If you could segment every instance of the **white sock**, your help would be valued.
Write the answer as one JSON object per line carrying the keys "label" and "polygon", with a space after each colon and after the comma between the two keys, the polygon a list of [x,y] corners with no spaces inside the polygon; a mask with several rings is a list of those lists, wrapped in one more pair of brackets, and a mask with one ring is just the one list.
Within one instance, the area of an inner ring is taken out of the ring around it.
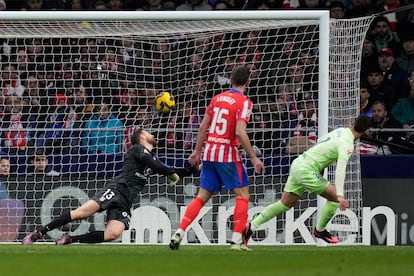
{"label": "white sock", "polygon": [[232,237],[232,241],[237,244],[241,244],[243,242],[242,238],[242,234],[237,232],[233,232]]}
{"label": "white sock", "polygon": [[179,228],[178,228],[175,233],[180,235],[180,237],[183,237],[185,231]]}

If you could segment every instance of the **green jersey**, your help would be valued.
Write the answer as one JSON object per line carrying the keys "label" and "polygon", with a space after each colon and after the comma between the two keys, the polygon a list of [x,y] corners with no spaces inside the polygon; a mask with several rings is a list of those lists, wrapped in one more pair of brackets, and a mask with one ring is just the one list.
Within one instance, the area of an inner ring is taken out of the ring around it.
{"label": "green jersey", "polygon": [[335,186],[337,191],[337,195],[344,196],[344,186],[346,167],[348,161],[354,149],[354,136],[350,128],[338,128],[319,138],[315,145],[303,153],[307,160],[311,160],[310,166],[318,171],[321,171],[335,162],[337,162],[335,177]]}

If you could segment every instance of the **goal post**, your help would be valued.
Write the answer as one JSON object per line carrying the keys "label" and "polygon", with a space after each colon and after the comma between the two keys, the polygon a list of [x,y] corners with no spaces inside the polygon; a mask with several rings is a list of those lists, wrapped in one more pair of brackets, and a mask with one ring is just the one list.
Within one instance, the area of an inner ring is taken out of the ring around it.
{"label": "goal post", "polygon": [[[98,12],[9,12],[2,14],[0,39],[3,43],[2,70],[2,96],[1,150],[10,157],[13,174],[5,180],[8,196],[0,201],[0,241],[20,241],[25,234],[50,221],[65,208],[75,208],[84,202],[120,171],[124,152],[130,146],[129,135],[138,127],[144,127],[155,135],[159,143],[155,150],[162,161],[173,166],[186,166],[205,107],[213,95],[229,88],[229,73],[236,64],[245,64],[252,72],[247,94],[254,101],[254,111],[248,127],[249,136],[267,168],[266,175],[255,175],[251,164],[246,160],[251,186],[249,218],[254,217],[267,205],[279,199],[287,176],[290,162],[301,152],[315,142],[315,138],[337,127],[347,126],[359,111],[359,74],[362,43],[373,17],[344,20],[329,19],[329,11],[297,10],[292,11]],[[130,230],[125,231],[119,242],[128,243],[168,243],[170,236],[176,229],[187,204],[196,194],[199,177],[183,179],[175,188],[167,187],[165,178],[153,175],[133,206]],[[317,208],[321,205],[313,195],[306,194],[290,212],[266,223],[253,237],[252,244],[276,244],[315,243],[309,232],[315,224]],[[230,193],[217,194],[201,211],[199,218],[191,226],[183,243],[224,244],[230,238],[234,200]],[[361,243],[362,192],[360,174],[359,156],[355,153],[348,167],[346,188],[351,207],[349,212],[336,216],[330,227],[349,243]],[[46,241],[56,239],[64,232],[75,234],[104,229],[105,214],[97,214],[86,221],[76,222],[48,233]],[[157,113],[153,107],[154,95],[169,90],[175,97],[177,105],[170,113]],[[33,172],[39,149],[47,160],[47,175]],[[106,109],[114,116],[114,125],[95,126]],[[98,134],[105,141],[106,145],[96,146]],[[334,176],[334,166],[326,172],[331,181]]]}

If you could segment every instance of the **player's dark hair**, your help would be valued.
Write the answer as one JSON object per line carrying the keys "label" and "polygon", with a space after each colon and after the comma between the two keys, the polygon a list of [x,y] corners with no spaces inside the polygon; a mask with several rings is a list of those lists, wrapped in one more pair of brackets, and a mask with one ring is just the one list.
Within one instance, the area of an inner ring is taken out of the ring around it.
{"label": "player's dark hair", "polygon": [[369,117],[365,115],[362,114],[358,116],[355,122],[354,129],[356,132],[363,133],[367,130],[372,126],[372,119]]}
{"label": "player's dark hair", "polygon": [[245,66],[238,66],[234,68],[232,72],[233,85],[237,86],[241,86],[246,85],[249,79],[250,72],[249,71]]}
{"label": "player's dark hair", "polygon": [[131,136],[130,140],[132,145],[139,144],[140,140],[140,136],[143,130],[144,129],[139,128],[141,129],[137,129]]}

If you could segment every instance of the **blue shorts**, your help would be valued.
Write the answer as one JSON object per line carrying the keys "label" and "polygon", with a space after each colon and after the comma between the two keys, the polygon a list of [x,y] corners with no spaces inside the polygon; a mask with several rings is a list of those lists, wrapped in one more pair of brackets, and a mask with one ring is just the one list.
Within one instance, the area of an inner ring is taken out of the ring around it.
{"label": "blue shorts", "polygon": [[223,185],[227,190],[231,190],[237,188],[248,186],[249,182],[246,169],[242,162],[232,162],[228,163],[216,162],[209,162],[203,161],[203,165],[201,173],[200,182],[200,187],[206,190],[211,191],[220,192]]}

